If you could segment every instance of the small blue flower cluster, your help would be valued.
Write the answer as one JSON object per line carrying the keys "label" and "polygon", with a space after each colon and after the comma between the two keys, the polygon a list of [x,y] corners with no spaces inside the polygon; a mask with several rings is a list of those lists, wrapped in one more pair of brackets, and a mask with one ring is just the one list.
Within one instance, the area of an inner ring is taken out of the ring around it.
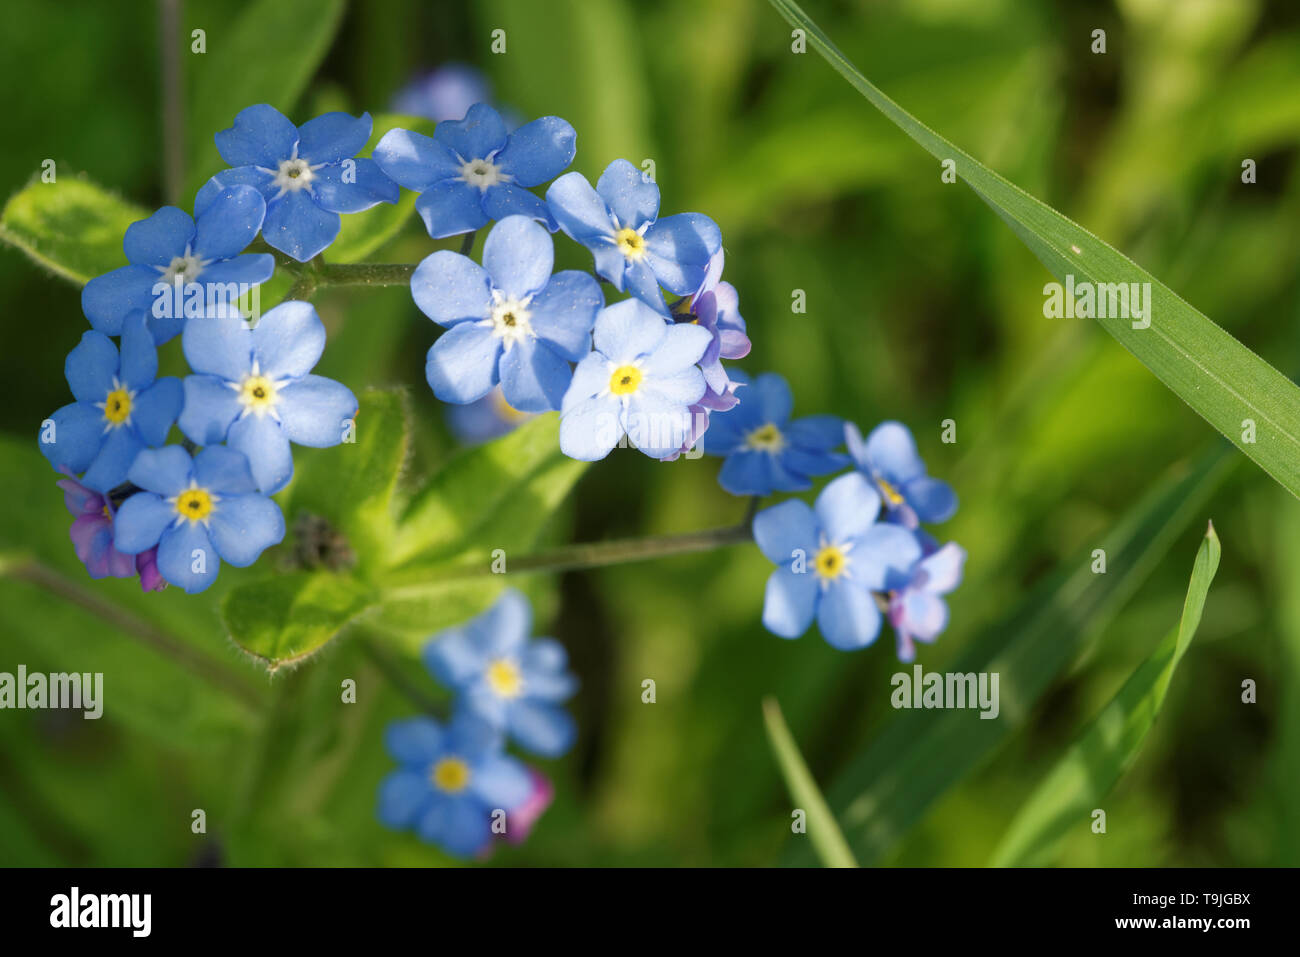
{"label": "small blue flower cluster", "polygon": [[[798,638],[816,621],[827,643],[846,651],[873,644],[886,615],[896,631],[898,657],[905,662],[915,659],[915,641],[933,642],[947,625],[948,609],[942,597],[960,584],[966,552],[954,542],[941,546],[921,527],[921,522],[944,522],[957,512],[957,496],[946,482],[929,477],[909,429],[897,422],[883,422],[864,440],[856,426],[829,415],[791,420],[793,400],[786,382],[774,373],[760,376],[752,383],[736,374],[746,386],[743,403],[716,418],[708,452],[726,457],[718,480],[732,493],[757,496],[810,489],[812,477],[828,474],[852,463],[854,470],[827,483],[812,507],[795,498],[758,512],[751,528],[760,551],[777,566],[766,584],[763,624],[778,637]],[[847,444],[848,457],[836,450]]]}
{"label": "small blue flower cluster", "polygon": [[529,751],[545,757],[559,757],[572,746],[577,726],[560,704],[576,692],[577,680],[568,670],[566,651],[554,638],[531,638],[531,609],[524,595],[508,589],[491,609],[466,624],[434,636],[424,650],[424,661],[435,677],[458,694],[452,720],[445,726],[425,716],[390,724],[385,739],[389,751],[401,766],[384,780],[379,789],[379,817],[388,827],[413,829],[423,839],[457,856],[486,855],[496,837],[522,842],[553,794],[548,780],[504,751],[507,738]]}
{"label": "small blue flower cluster", "polygon": [[[358,406],[354,394],[340,383],[312,374],[325,346],[325,328],[310,303],[289,300],[257,317],[245,316],[238,303],[274,273],[273,255],[244,252],[260,233],[266,244],[302,262],[316,255],[338,236],[341,215],[399,199],[399,190],[370,159],[355,158],[371,136],[371,117],[331,112],[298,127],[268,105],[245,108],[215,140],[222,157],[234,167],[212,178],[196,195],[193,217],[170,205],[128,228],[123,242],[128,265],[91,280],[83,289],[82,306],[91,328],[68,356],[64,372],[75,401],[57,410],[40,426],[39,445],[46,457],[75,489],[73,540],[92,577],[133,575],[131,555],[147,590],[168,582],[190,592],[204,591],[216,579],[221,561],[245,567],[285,536],[284,517],[269,496],[286,486],[294,471],[291,444],[322,448],[349,440]],[[178,336],[192,375],[158,378],[158,348]],[[103,502],[92,526],[83,508],[88,502]],[[183,436],[181,444],[167,444],[175,425]]]}

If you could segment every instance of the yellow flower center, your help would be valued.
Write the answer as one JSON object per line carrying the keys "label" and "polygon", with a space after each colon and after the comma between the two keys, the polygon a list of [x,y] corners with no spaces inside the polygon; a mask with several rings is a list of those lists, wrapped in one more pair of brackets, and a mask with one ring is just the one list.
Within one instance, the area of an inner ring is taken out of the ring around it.
{"label": "yellow flower center", "polygon": [[253,374],[246,377],[240,385],[239,396],[239,401],[255,413],[260,415],[270,410],[277,400],[277,390],[274,383],[267,377],[259,374]]}
{"label": "yellow flower center", "polygon": [[892,484],[881,477],[876,480],[882,494],[890,506],[896,507],[904,503],[904,498],[895,488]]}
{"label": "yellow flower center", "polygon": [[431,776],[433,784],[439,789],[447,793],[456,793],[464,790],[468,785],[471,774],[468,764],[462,759],[455,757],[444,757],[435,764]]}
{"label": "yellow flower center", "polygon": [[848,557],[841,547],[834,545],[827,545],[820,548],[814,559],[814,566],[817,574],[824,579],[834,580],[844,573],[849,563]]}
{"label": "yellow flower center", "polygon": [[779,452],[785,445],[785,440],[783,435],[774,423],[768,423],[748,433],[746,437],[746,444],[750,449],[772,453]]}
{"label": "yellow flower center", "polygon": [[125,387],[118,387],[107,393],[104,405],[104,417],[113,428],[129,421],[132,409],[132,400],[130,392]]}
{"label": "yellow flower center", "polygon": [[642,370],[633,365],[624,365],[615,369],[611,375],[609,387],[611,392],[616,395],[625,395],[633,393],[638,389],[643,377]]}
{"label": "yellow flower center", "polygon": [[519,668],[511,661],[507,659],[496,659],[490,663],[486,671],[486,679],[489,686],[496,695],[503,698],[515,698],[523,691],[523,680]]}
{"label": "yellow flower center", "polygon": [[214,510],[215,499],[206,489],[198,488],[191,488],[181,493],[176,497],[174,506],[178,514],[192,522],[204,521]]}
{"label": "yellow flower center", "polygon": [[624,227],[615,234],[615,242],[620,252],[629,260],[637,261],[645,256],[645,239],[632,228]]}

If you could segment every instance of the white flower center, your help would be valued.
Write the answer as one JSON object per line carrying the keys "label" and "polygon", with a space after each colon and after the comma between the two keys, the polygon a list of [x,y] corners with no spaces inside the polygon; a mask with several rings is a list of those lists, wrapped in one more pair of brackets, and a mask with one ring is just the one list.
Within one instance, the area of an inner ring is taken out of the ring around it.
{"label": "white flower center", "polygon": [[490,187],[509,180],[509,175],[503,172],[500,166],[492,162],[491,158],[461,160],[461,178],[470,185],[485,191]]}
{"label": "white flower center", "polygon": [[176,283],[184,285],[195,281],[206,263],[193,254],[188,245],[183,256],[173,257],[171,261],[167,267],[154,267],[162,270],[162,281],[170,285]]}
{"label": "white flower center", "polygon": [[505,351],[508,352],[516,342],[534,338],[537,334],[532,330],[530,321],[531,313],[527,307],[532,297],[525,297],[521,299],[507,298],[497,290],[493,290],[493,299],[494,303],[490,317],[479,324],[491,327],[493,336],[502,340]]}
{"label": "white flower center", "polygon": [[237,399],[242,407],[240,418],[252,414],[262,417],[269,414],[278,421],[279,418],[275,408],[280,398],[279,391],[287,384],[287,380],[277,382],[260,372],[258,361],[254,360],[250,372],[239,382],[227,382],[227,386],[237,393]]}
{"label": "white flower center", "polygon": [[320,169],[323,164],[312,166],[306,159],[297,157],[295,147],[295,156],[281,162],[273,177],[273,183],[279,190],[279,195],[304,189],[311,191],[311,184],[315,178],[315,170]]}

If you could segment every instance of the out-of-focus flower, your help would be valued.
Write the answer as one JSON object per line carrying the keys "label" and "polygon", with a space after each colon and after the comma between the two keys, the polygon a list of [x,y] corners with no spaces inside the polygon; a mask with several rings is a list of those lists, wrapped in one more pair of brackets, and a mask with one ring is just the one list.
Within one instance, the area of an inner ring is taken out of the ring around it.
{"label": "out-of-focus flower", "polygon": [[917,563],[908,582],[902,587],[891,592],[889,596],[889,619],[896,632],[898,658],[905,663],[915,659],[916,650],[913,641],[933,642],[944,629],[948,620],[948,608],[942,597],[953,590],[960,584],[966,553],[958,544],[948,543]]}

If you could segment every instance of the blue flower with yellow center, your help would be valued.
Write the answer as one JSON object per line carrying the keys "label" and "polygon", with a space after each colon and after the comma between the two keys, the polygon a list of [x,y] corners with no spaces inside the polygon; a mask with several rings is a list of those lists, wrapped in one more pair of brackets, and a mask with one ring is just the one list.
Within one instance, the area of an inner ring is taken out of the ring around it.
{"label": "blue flower with yellow center", "polygon": [[189,321],[182,338],[183,351],[195,374],[184,379],[185,404],[178,424],[189,440],[204,446],[225,442],[246,456],[258,488],[268,495],[284,487],[294,473],[290,443],[319,448],[340,444],[349,431],[359,407],[349,388],[331,379],[310,374],[323,352],[327,334],[312,304],[290,299],[265,313],[254,328],[237,317],[200,318]]}
{"label": "blue flower with yellow center", "polygon": [[341,213],[358,213],[382,202],[397,203],[401,192],[372,159],[355,156],[364,148],[372,133],[372,120],[368,112],[356,117],[338,111],[319,116],[298,127],[272,106],[261,104],[245,108],[236,116],[232,127],[215,135],[217,150],[232,167],[209,180],[196,196],[196,214],[201,212],[220,192],[237,184],[255,187],[266,200],[266,214],[261,233],[268,245],[304,263],[332,244],[341,229]]}
{"label": "blue flower with yellow center", "polygon": [[710,262],[721,248],[720,230],[710,218],[698,213],[685,213],[659,218],[660,192],[656,183],[625,159],[616,160],[605,169],[594,190],[587,179],[575,171],[558,178],[547,191],[547,203],[560,229],[593,252],[596,272],[622,291],[626,290],[668,319],[671,315],[660,286],[679,296],[693,295],[704,285]]}
{"label": "blue flower with yellow center", "polygon": [[67,357],[64,373],[76,401],[57,410],[42,427],[39,442],[41,450],[54,467],[79,474],[83,485],[104,493],[123,483],[139,451],[163,444],[183,405],[181,381],[173,377],[156,378],[158,363],[156,349],[142,313],[133,316],[122,333],[121,352],[105,334],[89,330]]}
{"label": "blue flower with yellow center", "polygon": [[760,375],[751,383],[743,372],[732,371],[729,378],[742,387],[735,392],[740,401],[732,409],[712,412],[703,446],[707,454],[726,457],[718,477],[723,488],[735,495],[765,495],[778,491],[802,491],[811,487],[811,478],[837,471],[850,461],[846,456],[833,450],[844,442],[844,420],[832,415],[815,415],[791,421],[794,398],[784,378],[771,372]]}
{"label": "blue flower with yellow center", "polygon": [[261,195],[251,187],[238,185],[215,192],[201,207],[197,201],[193,218],[177,207],[167,206],[127,228],[123,245],[129,264],[90,280],[82,290],[82,309],[95,330],[111,336],[121,335],[126,317],[144,311],[156,344],[162,344],[180,333],[185,321],[185,300],[197,287],[205,304],[229,303],[272,276],[275,261],[270,254],[241,254],[261,229],[267,207]]}
{"label": "blue flower with yellow center", "polygon": [[461,120],[438,122],[432,138],[402,128],[389,131],[374,149],[374,159],[395,182],[420,194],[415,206],[432,238],[443,238],[480,229],[490,221],[520,214],[538,221],[554,232],[555,226],[545,202],[528,190],[552,179],[570,165],[576,151],[576,133],[571,125],[559,117],[548,116],[529,122],[510,133],[500,114],[485,103],[476,103]]}
{"label": "blue flower with yellow center", "polygon": [[524,748],[547,757],[561,756],[572,745],[576,732],[573,720],[558,704],[576,691],[576,679],[567,669],[567,655],[562,645],[550,638],[531,639],[531,606],[519,591],[507,590],[487,612],[462,626],[436,635],[424,649],[424,660],[437,679],[463,693],[462,707],[508,734]]}
{"label": "blue flower with yellow center", "polygon": [[178,445],[140,452],[127,477],[142,490],[127,498],[116,515],[114,545],[120,552],[135,555],[157,546],[157,569],[168,582],[192,593],[204,590],[216,580],[221,559],[237,567],[251,566],[266,548],[279,543],[285,535],[285,522],[278,504],[258,492],[244,455],[222,445],[205,449],[193,457]]}
{"label": "blue flower with yellow center", "polygon": [[390,723],[385,734],[386,749],[402,765],[381,782],[378,798],[378,817],[386,826],[397,829],[414,829],[419,837],[459,857],[469,857],[486,849],[492,840],[493,813],[504,812],[507,834],[510,828],[510,812],[525,805],[533,793],[533,782],[525,765],[504,753],[502,733],[476,717],[461,713],[445,727],[428,716]]}
{"label": "blue flower with yellow center", "polygon": [[754,540],[764,555],[778,566],[767,581],[762,623],[776,635],[786,638],[800,637],[815,619],[826,642],[844,651],[871,645],[880,631],[885,592],[905,587],[923,551],[914,533],[896,524],[875,522],[881,505],[880,496],[861,474],[851,473],[830,481],[811,508],[800,500],[789,500],[757,513],[753,523]]}
{"label": "blue flower with yellow center", "polygon": [[910,431],[902,423],[887,421],[877,426],[864,441],[856,425],[847,423],[844,435],[848,450],[860,471],[874,483],[892,517],[905,526],[914,529],[922,522],[939,523],[950,519],[958,507],[957,495],[947,482],[929,477]]}

